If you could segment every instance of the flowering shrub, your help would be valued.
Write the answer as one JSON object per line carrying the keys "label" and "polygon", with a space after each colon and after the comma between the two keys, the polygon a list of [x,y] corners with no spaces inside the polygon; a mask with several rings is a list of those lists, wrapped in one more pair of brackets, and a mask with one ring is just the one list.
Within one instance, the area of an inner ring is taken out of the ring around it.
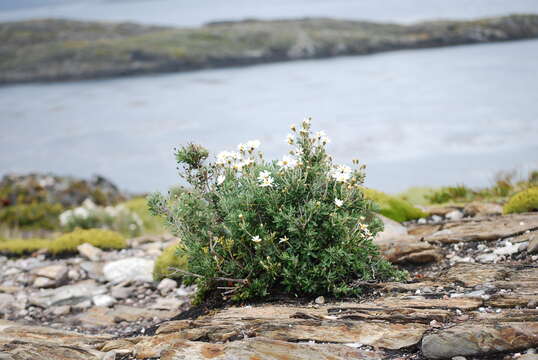
{"label": "flowering shrub", "polygon": [[82,206],[63,212],[59,217],[61,226],[66,230],[71,231],[77,228],[86,229],[90,229],[97,228],[113,230],[128,236],[135,236],[140,234],[143,225],[142,221],[138,215],[122,205],[102,207],[94,204],[91,200],[88,199],[83,202]]}
{"label": "flowering shrub", "polygon": [[181,175],[191,186],[166,197],[155,193],[149,199],[150,209],[156,214],[165,214],[169,227],[182,239],[177,255],[187,255],[189,260],[185,281],[197,281],[199,300],[210,291],[218,291],[237,300],[284,292],[289,294],[310,296],[324,294],[339,296],[360,294],[357,280],[399,278],[404,275],[382,258],[373,242],[374,237],[382,228],[382,223],[372,211],[375,205],[364,197],[360,186],[364,178],[363,167],[354,161],[354,168],[333,163],[324,146],[330,141],[323,132],[312,133],[310,119],[305,119],[300,128],[292,125],[292,131],[287,140],[292,147],[291,152],[279,161],[266,161],[259,150],[259,140],[238,145],[238,152],[225,151],[218,154],[215,162],[210,162],[208,151],[199,145],[191,144],[176,150],[176,159],[183,169]]}

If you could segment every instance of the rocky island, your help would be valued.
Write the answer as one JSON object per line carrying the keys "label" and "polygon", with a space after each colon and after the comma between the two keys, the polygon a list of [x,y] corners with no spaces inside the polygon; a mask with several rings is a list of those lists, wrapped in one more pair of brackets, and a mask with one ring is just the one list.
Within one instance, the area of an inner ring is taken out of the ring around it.
{"label": "rocky island", "polygon": [[294,20],[216,22],[197,28],[176,28],[140,25],[129,23],[106,23],[48,19],[5,23],[0,24],[0,83],[71,80],[111,77],[141,74],[184,71],[305,59],[325,58],[346,55],[360,55],[393,50],[422,48],[536,38],[538,34],[538,15],[513,15],[469,21],[434,21],[405,25],[339,20],[323,18],[309,18]]}

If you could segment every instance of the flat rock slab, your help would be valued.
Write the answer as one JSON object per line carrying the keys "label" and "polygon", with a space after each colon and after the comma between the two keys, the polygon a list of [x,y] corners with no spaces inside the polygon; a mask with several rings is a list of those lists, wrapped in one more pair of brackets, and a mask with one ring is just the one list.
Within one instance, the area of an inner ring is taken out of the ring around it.
{"label": "flat rock slab", "polygon": [[375,243],[379,248],[383,256],[389,261],[395,264],[407,263],[422,264],[438,261],[444,257],[440,249],[436,246],[424,241],[420,241],[419,237],[408,235],[403,235],[395,238],[376,238]]}
{"label": "flat rock slab", "polygon": [[30,303],[45,308],[53,306],[68,305],[72,305],[80,303],[87,300],[90,300],[93,296],[102,294],[106,292],[106,288],[104,286],[100,286],[93,280],[86,280],[72,285],[67,285],[53,289],[44,290],[33,294],[30,298]]}
{"label": "flat rock slab", "polygon": [[209,359],[220,360],[281,360],[290,359],[333,360],[358,359],[365,360],[379,360],[385,358],[381,352],[360,350],[345,345],[292,343],[264,338],[260,337],[222,344],[210,344],[199,342],[182,341],[170,335],[161,335],[150,338],[145,338],[136,344],[134,354],[139,359],[159,358],[163,360],[205,360]]}
{"label": "flat rock slab", "polygon": [[0,320],[0,354],[8,354],[11,358],[19,360],[45,360],[58,359],[81,360],[101,360],[104,354],[96,350],[103,342],[110,340],[110,336],[101,336],[83,335],[78,333],[52,329],[44,327],[26,326],[18,324],[13,322]]}
{"label": "flat rock slab", "polygon": [[140,320],[157,318],[162,320],[169,319],[176,315],[179,311],[158,310],[132,307],[133,306],[119,305],[112,309],[96,306],[80,314],[74,315],[71,319],[80,321],[85,328],[89,328],[106,326],[110,326],[122,321],[133,322]]}
{"label": "flat rock slab", "polygon": [[533,230],[538,229],[538,213],[528,213],[526,214],[517,214],[476,219],[475,221],[464,220],[464,221],[445,224],[441,229],[431,234],[425,236],[424,240],[429,242],[450,243],[473,241],[491,241],[521,234],[529,230]]}
{"label": "flat rock slab", "polygon": [[486,324],[458,325],[432,334],[426,335],[422,341],[422,352],[428,359],[442,359],[451,358],[457,356],[470,356],[495,352],[520,350],[538,346],[538,322],[506,322],[508,323]]}

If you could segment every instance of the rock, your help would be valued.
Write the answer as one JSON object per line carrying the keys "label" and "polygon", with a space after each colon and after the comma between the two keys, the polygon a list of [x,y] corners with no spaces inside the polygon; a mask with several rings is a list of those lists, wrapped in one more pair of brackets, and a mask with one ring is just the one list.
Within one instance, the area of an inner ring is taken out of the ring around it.
{"label": "rock", "polygon": [[384,229],[382,232],[378,233],[376,237],[376,241],[382,242],[388,240],[396,239],[403,236],[407,236],[407,228],[399,223],[395,221],[381,215],[377,215],[382,221],[384,225]]}
{"label": "rock", "polygon": [[0,314],[9,307],[13,305],[15,301],[15,297],[13,295],[0,293]]}
{"label": "rock", "polygon": [[528,214],[513,214],[509,215],[478,219],[471,221],[464,221],[457,223],[453,223],[432,234],[424,236],[424,240],[430,242],[453,243],[475,241],[491,241],[512,236],[538,227],[538,214],[526,213]]}
{"label": "rock", "polygon": [[498,260],[498,256],[496,254],[492,253],[486,253],[484,254],[480,254],[476,256],[476,260],[481,263],[493,263],[497,261]]}
{"label": "rock", "polygon": [[74,332],[65,331],[42,327],[27,326],[21,325],[8,321],[0,320],[0,354],[9,355],[14,359],[29,360],[45,360],[58,359],[81,360],[101,360],[103,354],[99,351],[95,350],[95,347],[99,347],[104,343],[111,340],[110,336],[103,335],[99,336],[81,334]]}
{"label": "rock", "polygon": [[171,292],[177,288],[177,282],[171,279],[167,278],[165,278],[160,281],[157,287],[158,291],[159,290],[162,295],[165,295]]}
{"label": "rock", "polygon": [[513,244],[509,242],[506,242],[505,246],[494,249],[494,253],[498,255],[504,256],[504,255],[508,256],[519,252],[520,245],[518,244]]}
{"label": "rock", "polygon": [[485,203],[473,201],[473,202],[466,204],[463,210],[464,214],[471,217],[480,216],[503,215],[503,209],[501,205],[493,203]]}
{"label": "rock", "polygon": [[104,294],[100,295],[97,295],[92,298],[93,303],[97,306],[106,307],[110,307],[116,303],[116,299],[109,295]]}
{"label": "rock", "polygon": [[536,354],[525,354],[517,358],[519,360],[538,360],[538,355]]}
{"label": "rock", "polygon": [[110,295],[115,298],[118,299],[126,299],[132,296],[134,292],[135,289],[131,287],[118,286],[114,286],[110,291]]}
{"label": "rock", "polygon": [[430,206],[428,207],[424,210],[432,216],[436,216],[440,218],[444,217],[448,214],[454,211],[458,211],[462,208],[459,207],[451,206]]}
{"label": "rock", "polygon": [[464,216],[462,212],[458,210],[453,210],[445,215],[446,219],[453,221],[461,220],[463,217]]}
{"label": "rock", "polygon": [[34,274],[41,277],[45,277],[55,281],[55,282],[59,282],[63,281],[67,279],[68,267],[62,264],[57,264],[38,268],[31,271]]}
{"label": "rock", "polygon": [[52,314],[56,316],[61,316],[68,315],[71,311],[71,307],[68,305],[65,305],[61,306],[55,306],[50,309]]}
{"label": "rock", "polygon": [[450,360],[467,360],[465,357],[461,356],[457,356],[455,357],[454,357]]}
{"label": "rock", "polygon": [[33,286],[39,288],[49,288],[54,287],[57,285],[56,281],[49,278],[43,277],[42,278],[41,276],[34,279]]}
{"label": "rock", "polygon": [[91,261],[98,261],[101,259],[103,251],[100,249],[88,243],[85,243],[78,246],[77,249],[79,253],[82,257],[87,259]]}
{"label": "rock", "polygon": [[458,325],[424,336],[421,347],[423,355],[430,359],[441,359],[450,358],[456,356],[466,356],[483,355],[495,352],[510,351],[532,347],[538,345],[538,322],[507,322],[509,323],[487,324]]}
{"label": "rock", "polygon": [[320,296],[316,298],[315,301],[316,304],[324,304],[325,302],[325,298],[322,296]]}
{"label": "rock", "polygon": [[150,309],[163,310],[175,311],[179,310],[179,309],[184,302],[178,299],[174,298],[159,298],[154,304],[150,306]]}
{"label": "rock", "polygon": [[439,248],[429,243],[420,241],[417,237],[408,235],[395,238],[377,238],[373,241],[379,248],[384,257],[391,262],[396,264],[409,262],[420,264],[438,261],[444,256]]}
{"label": "rock", "polygon": [[286,359],[309,360],[351,360],[355,359],[366,360],[380,360],[385,358],[383,352],[357,349],[345,345],[333,344],[315,344],[293,343],[259,337],[219,344],[211,344],[200,342],[184,341],[171,334],[158,336],[142,338],[136,345],[130,344],[125,344],[127,349],[132,349],[137,359],[165,358],[164,354],[174,354],[173,357],[165,357],[171,360],[187,359],[192,360],[200,360],[213,359],[217,360],[232,359],[241,360],[245,359],[260,360]]}
{"label": "rock", "polygon": [[153,281],[152,275],[154,263],[154,261],[141,258],[131,257],[107,263],[103,268],[104,277],[105,277],[107,281],[114,283],[119,283],[125,281],[142,281],[149,282]]}
{"label": "rock", "polygon": [[110,326],[123,321],[132,322],[147,319],[157,319],[162,320],[169,319],[178,314],[179,311],[160,310],[139,308],[125,305],[117,305],[113,308],[99,307],[93,307],[84,312],[83,312],[72,317],[74,319],[81,322],[85,328],[102,327]]}
{"label": "rock", "polygon": [[92,297],[106,292],[105,288],[97,285],[95,281],[91,280],[86,280],[73,285],[67,285],[53,289],[49,289],[35,293],[30,296],[30,302],[31,304],[45,308],[52,306],[67,305],[72,305],[84,302],[86,300],[91,301]]}
{"label": "rock", "polygon": [[80,268],[87,273],[90,278],[95,279],[99,279],[104,276],[103,275],[103,269],[104,265],[103,263],[86,261],[80,264]]}
{"label": "rock", "polygon": [[527,248],[527,252],[530,254],[537,254],[538,252],[538,235],[534,235],[529,239],[529,243]]}
{"label": "rock", "polygon": [[106,353],[105,354],[102,359],[103,360],[116,360],[116,351],[110,351]]}

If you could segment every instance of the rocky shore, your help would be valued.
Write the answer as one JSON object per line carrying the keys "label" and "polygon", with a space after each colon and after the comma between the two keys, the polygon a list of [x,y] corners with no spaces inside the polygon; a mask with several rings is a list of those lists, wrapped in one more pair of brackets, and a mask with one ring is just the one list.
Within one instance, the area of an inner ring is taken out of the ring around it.
{"label": "rocky shore", "polygon": [[47,19],[6,23],[0,24],[0,84],[39,81],[73,80],[153,73],[183,71],[305,59],[325,58],[346,55],[361,55],[393,50],[422,48],[536,38],[538,34],[538,15],[513,15],[509,16],[468,21],[434,21],[407,25],[387,24],[317,18],[291,20],[223,22],[213,23],[197,28],[171,28],[126,24],[116,24]]}
{"label": "rocky shore", "polygon": [[193,291],[169,279],[156,283],[150,278],[153,259],[176,239],[165,236],[130,239],[130,249],[104,252],[86,246],[79,248],[78,256],[56,260],[40,253],[25,259],[0,257],[0,332],[0,359],[165,359],[169,360],[192,359],[470,359],[537,360],[538,341],[538,213],[499,215],[496,205],[475,205],[464,208],[450,207],[428,209],[434,214],[428,219],[403,225],[385,219],[386,229],[376,240],[386,258],[408,269],[411,279],[405,282],[361,283],[365,291],[363,297],[350,299],[276,299],[271,303],[254,303],[230,305],[208,311],[190,308],[187,296]]}

